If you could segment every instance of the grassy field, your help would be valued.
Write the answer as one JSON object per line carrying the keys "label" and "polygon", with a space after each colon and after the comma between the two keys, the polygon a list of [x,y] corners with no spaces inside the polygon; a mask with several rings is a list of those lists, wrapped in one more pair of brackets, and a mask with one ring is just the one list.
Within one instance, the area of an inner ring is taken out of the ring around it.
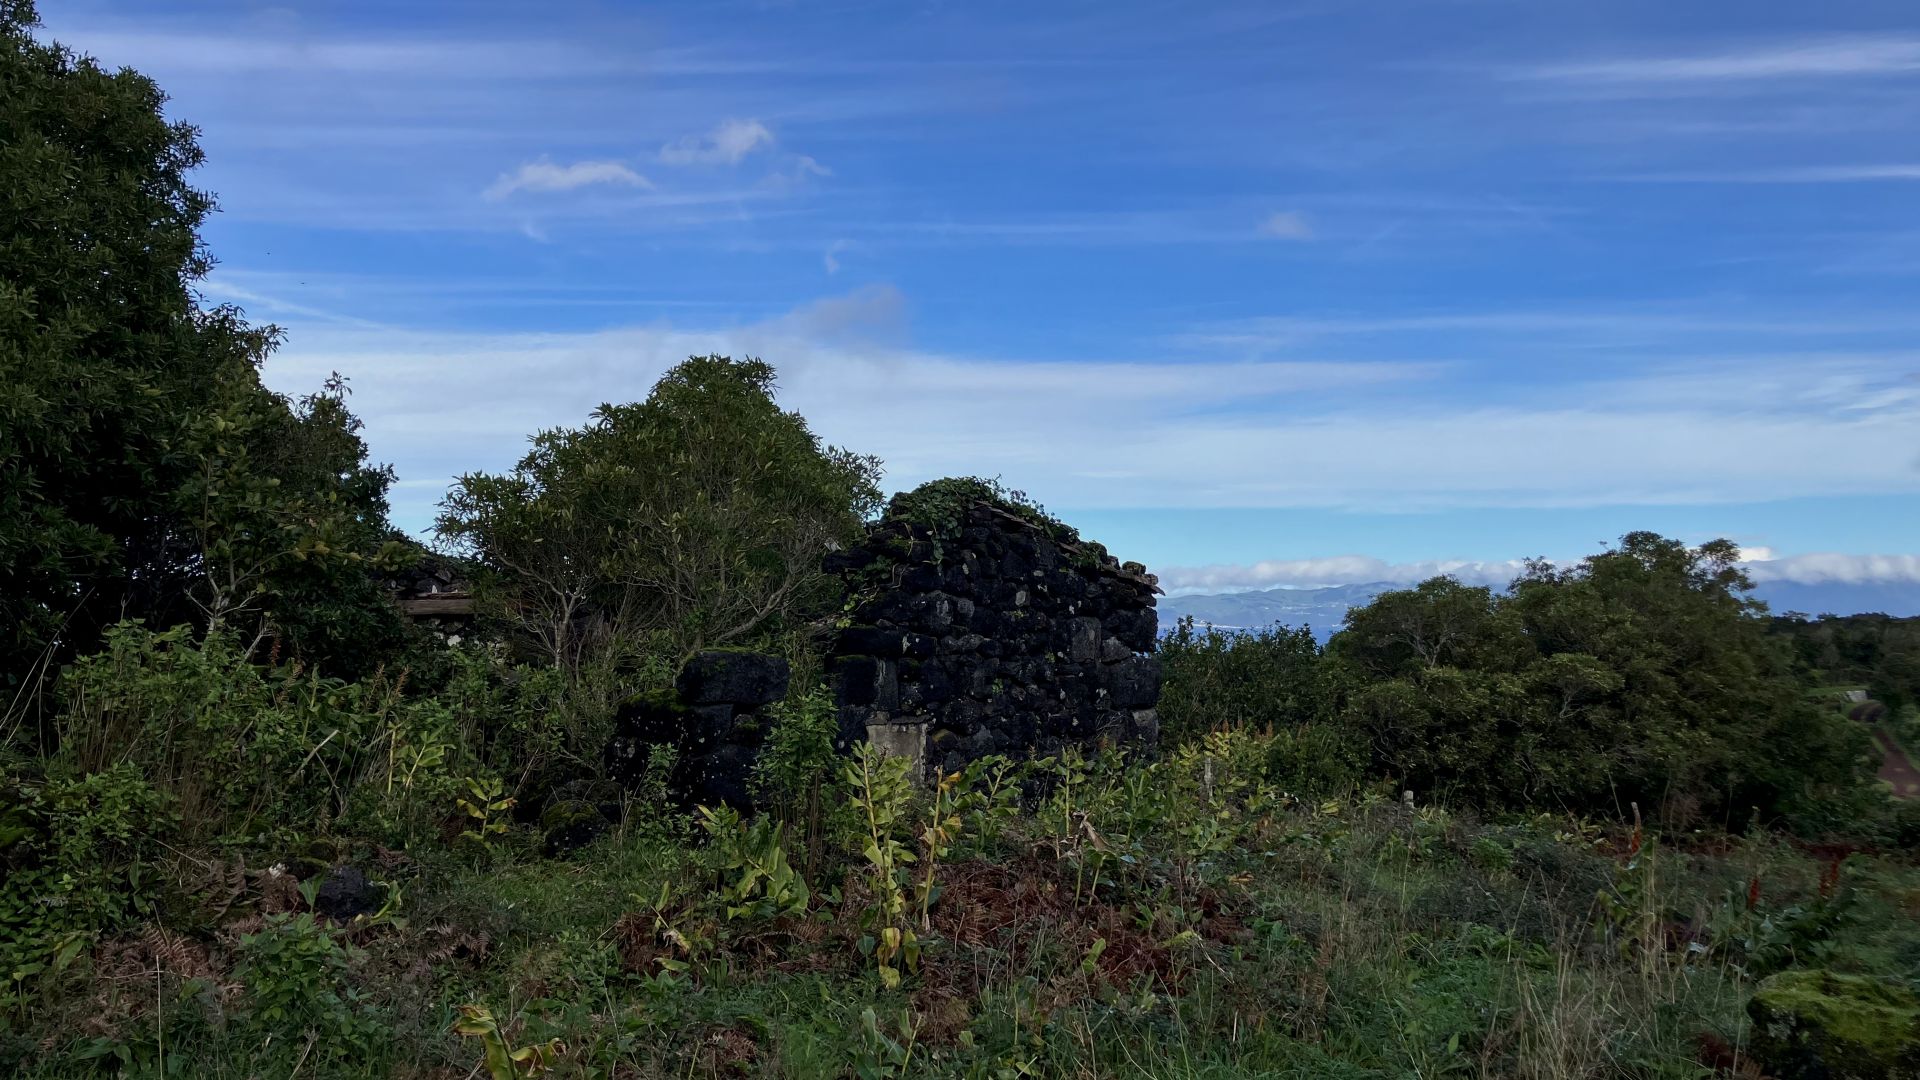
{"label": "grassy field", "polygon": [[1548,817],[1487,822],[1378,795],[1303,801],[1261,782],[1262,740],[1217,738],[1150,766],[1067,762],[989,794],[909,795],[877,781],[838,787],[814,836],[722,819],[701,830],[683,818],[632,814],[619,832],[561,858],[545,858],[510,831],[489,852],[425,863],[379,848],[335,852],[387,884],[382,909],[355,919],[312,918],[317,883],[238,852],[181,851],[166,868],[165,901],[144,931],[94,948],[13,1000],[0,1059],[17,1075],[69,1077],[121,1063],[132,1076],[483,1076],[484,1030],[555,1076],[1552,1077],[1762,1075],[1744,1057],[1747,1000],[1756,979],[1797,966],[1914,979],[1920,968],[1920,874],[1907,860],[1860,851],[1806,849],[1772,837],[1650,836],[1626,822],[1586,823]]}

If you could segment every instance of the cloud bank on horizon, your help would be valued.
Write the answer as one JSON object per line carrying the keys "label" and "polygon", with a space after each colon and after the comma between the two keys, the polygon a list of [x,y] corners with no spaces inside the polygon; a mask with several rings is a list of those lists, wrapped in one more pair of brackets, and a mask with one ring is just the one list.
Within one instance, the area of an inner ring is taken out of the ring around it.
{"label": "cloud bank on horizon", "polygon": [[[582,422],[598,403],[638,398],[677,359],[704,352],[762,355],[781,371],[783,397],[828,441],[883,457],[894,488],[953,473],[996,475],[1065,514],[1092,517],[1115,550],[1146,552],[1178,588],[1226,588],[1424,577],[1423,566],[1504,577],[1523,550],[1582,553],[1601,524],[1667,520],[1775,552],[1752,570],[1836,581],[1909,580],[1915,556],[1814,553],[1909,550],[1920,521],[1920,200],[1915,199],[1920,43],[1904,5],[1864,0],[1822,8],[1628,0],[1583,13],[1500,0],[1481,14],[1405,0],[1367,8],[1123,0],[1094,8],[860,3],[820,12],[754,3],[607,5],[420,4],[404,17],[371,0],[264,8],[238,0],[79,0],[45,9],[48,36],[157,77],[210,154],[199,180],[222,198],[207,238],[221,265],[204,292],[289,330],[266,378],[292,392],[345,372],[375,456],[396,465],[395,520],[420,530],[453,476],[510,467],[535,429]],[[1350,540],[1356,520],[1397,524]]]}
{"label": "cloud bank on horizon", "polygon": [[[1266,561],[1252,564],[1170,568],[1160,571],[1161,584],[1171,595],[1233,592],[1280,588],[1312,589],[1339,585],[1384,583],[1407,586],[1439,576],[1449,576],[1470,585],[1506,586],[1527,569],[1525,559],[1487,561],[1447,560],[1395,563],[1367,556],[1351,555],[1312,559]],[[1810,585],[1920,584],[1920,556],[1823,553],[1775,557],[1763,551],[1744,550],[1741,565],[1755,583],[1787,582]]]}

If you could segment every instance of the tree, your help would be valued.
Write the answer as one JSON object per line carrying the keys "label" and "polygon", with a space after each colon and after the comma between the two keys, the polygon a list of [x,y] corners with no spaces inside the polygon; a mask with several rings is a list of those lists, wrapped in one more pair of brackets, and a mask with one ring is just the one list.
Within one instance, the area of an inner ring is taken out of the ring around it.
{"label": "tree", "polygon": [[592,642],[636,632],[659,632],[679,654],[764,636],[821,610],[835,595],[836,583],[820,569],[825,553],[852,540],[879,504],[877,460],[822,445],[800,416],[776,406],[773,368],[758,359],[693,357],[666,373],[644,402],[602,406],[584,428],[542,431],[512,474],[471,474],[460,478],[444,503],[437,530],[444,542],[469,551],[486,569],[496,609],[522,627],[557,666],[575,665]]}
{"label": "tree", "polygon": [[1158,650],[1165,678],[1158,704],[1161,739],[1170,744],[1193,742],[1215,731],[1257,731],[1270,735],[1266,765],[1268,778],[1295,795],[1326,795],[1344,792],[1360,780],[1368,756],[1350,727],[1334,723],[1333,699],[1320,649],[1310,628],[1279,625],[1253,630],[1229,632],[1213,627],[1199,629],[1188,615],[1161,639]]}
{"label": "tree", "polygon": [[1372,746],[1373,768],[1416,787],[1451,793],[1490,807],[1553,804],[1580,811],[1625,814],[1631,802],[1676,821],[1704,817],[1739,827],[1755,807],[1770,815],[1796,812],[1857,787],[1866,774],[1865,737],[1832,712],[1808,703],[1790,651],[1770,633],[1731,543],[1716,540],[1696,548],[1650,533],[1631,533],[1617,547],[1564,569],[1537,561],[1503,594],[1441,578],[1383,596],[1353,613],[1327,650],[1344,717]]}
{"label": "tree", "polygon": [[1501,606],[1490,588],[1466,586],[1449,577],[1438,577],[1419,584],[1414,589],[1384,592],[1366,606],[1349,612],[1340,641],[1340,652],[1349,661],[1377,675],[1395,675],[1413,668],[1484,666],[1495,663],[1523,643],[1513,640],[1516,627],[1501,618]]}
{"label": "tree", "polygon": [[[220,607],[235,596],[232,587],[210,595],[212,565],[259,538],[229,518],[218,541],[213,519],[190,508],[192,492],[230,494],[249,487],[270,503],[296,499],[370,519],[384,514],[384,473],[357,465],[322,475],[274,448],[275,431],[358,440],[345,409],[317,405],[304,413],[260,386],[257,369],[278,339],[275,329],[248,325],[237,308],[200,306],[193,285],[212,265],[196,231],[214,203],[186,179],[202,159],[193,128],[163,118],[164,95],[150,80],[128,69],[115,72],[33,37],[36,12],[27,0],[0,0],[0,625],[0,707],[26,699],[48,671],[99,642],[100,628],[129,615],[168,625],[198,614],[181,600],[187,585],[202,583],[195,599]],[[237,410],[257,417],[252,462],[238,473],[221,451],[236,444],[215,422]]]}
{"label": "tree", "polygon": [[1816,620],[1793,614],[1772,619],[1771,631],[1791,644],[1804,677],[1810,684],[1834,687],[1866,687],[1869,696],[1885,705],[1889,715],[1897,719],[1920,698],[1920,619],[1892,617],[1878,613],[1843,616],[1826,615]]}
{"label": "tree", "polygon": [[576,431],[552,430],[535,435],[532,449],[509,475],[467,474],[457,481],[443,503],[436,530],[442,542],[470,553],[482,566],[481,594],[494,612],[522,630],[557,667],[572,670],[579,662],[581,645],[592,631],[588,619],[620,604],[616,584],[623,552],[631,537],[620,532],[622,511],[611,502],[607,471],[588,461]]}
{"label": "tree", "polygon": [[258,618],[258,635],[273,634],[298,657],[326,661],[334,675],[366,674],[404,635],[404,621],[373,572],[393,569],[417,554],[417,547],[389,527],[385,493],[394,476],[389,467],[370,465],[357,418],[346,407],[346,379],[335,373],[318,392],[293,400],[264,388],[251,367],[229,373],[220,383],[216,400],[189,416],[182,457],[194,466],[173,500],[190,544],[188,564],[196,576],[183,587],[210,633],[244,617]]}
{"label": "tree", "polygon": [[1325,717],[1326,693],[1319,668],[1320,650],[1309,628],[1278,626],[1243,632],[1226,632],[1213,627],[1197,628],[1191,615],[1180,620],[1158,645],[1165,678],[1159,705],[1162,737],[1171,742],[1186,742],[1218,730],[1283,730],[1313,723]]}

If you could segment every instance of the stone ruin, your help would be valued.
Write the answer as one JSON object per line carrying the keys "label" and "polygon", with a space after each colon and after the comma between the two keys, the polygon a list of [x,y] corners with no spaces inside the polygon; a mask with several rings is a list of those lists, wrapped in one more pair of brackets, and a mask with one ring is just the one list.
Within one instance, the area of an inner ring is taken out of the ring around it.
{"label": "stone ruin", "polygon": [[1069,746],[1154,745],[1158,736],[1159,661],[1151,655],[1157,643],[1156,579],[1137,563],[1121,564],[1096,546],[1057,539],[1038,523],[988,502],[976,501],[945,529],[888,515],[856,549],[831,556],[828,567],[848,578],[859,601],[831,646],[828,662],[843,749],[862,739],[914,759],[919,767],[952,770],[987,755],[1047,756]]}
{"label": "stone ruin", "polygon": [[471,584],[453,561],[434,553],[427,553],[406,568],[382,575],[381,583],[403,614],[411,621],[453,644],[458,644],[462,636],[470,632],[477,615]]}
{"label": "stone ruin", "polygon": [[[862,739],[912,761],[916,774],[955,769],[986,755],[1047,756],[1070,746],[1154,746],[1158,737],[1157,582],[1139,563],[1120,564],[1095,545],[1063,539],[1029,518],[981,500],[967,505],[944,527],[919,524],[891,512],[855,548],[828,556],[826,568],[844,579],[854,600],[850,622],[834,634],[826,662],[838,717],[838,746],[845,752]],[[615,777],[631,783],[644,773],[653,746],[671,745],[677,753],[669,787],[691,803],[752,805],[748,783],[768,728],[767,707],[786,696],[790,677],[786,660],[745,652],[715,651],[695,655],[669,690],[640,695],[621,707],[608,757]]]}
{"label": "stone ruin", "polygon": [[607,752],[613,775],[624,782],[637,781],[647,768],[653,746],[667,745],[675,750],[675,769],[667,779],[668,788],[694,804],[750,806],[749,782],[770,722],[763,710],[786,696],[790,681],[789,663],[783,658],[739,651],[710,651],[695,655],[681,670],[672,689],[638,696],[623,705],[616,716],[616,732]]}

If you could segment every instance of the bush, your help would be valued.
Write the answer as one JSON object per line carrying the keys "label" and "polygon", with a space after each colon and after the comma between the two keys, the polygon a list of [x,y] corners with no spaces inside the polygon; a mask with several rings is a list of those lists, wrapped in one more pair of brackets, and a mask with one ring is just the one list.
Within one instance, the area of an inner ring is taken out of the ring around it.
{"label": "bush", "polygon": [[1619,547],[1565,569],[1535,563],[1505,594],[1439,577],[1354,610],[1326,650],[1341,716],[1370,746],[1371,768],[1425,794],[1450,795],[1484,807],[1556,806],[1607,816],[1624,816],[1633,802],[1670,824],[1744,826],[1757,807],[1766,821],[1806,818],[1825,806],[1851,806],[1869,774],[1865,734],[1834,711],[1808,701],[1783,641],[1770,635],[1732,545],[1719,540],[1694,549],[1646,532],[1625,536]]}
{"label": "bush", "polygon": [[146,782],[132,766],[123,764],[88,776],[17,777],[0,785],[0,936],[0,971],[50,963],[55,953],[75,941],[89,942],[101,933],[125,926],[150,910],[156,882],[151,863],[159,839],[175,826],[168,799]]}
{"label": "bush", "polygon": [[1026,521],[1054,542],[1079,552],[1079,561],[1085,565],[1100,565],[1109,557],[1105,546],[1082,537],[1078,530],[1055,517],[1024,492],[1006,487],[1000,480],[968,476],[936,479],[894,496],[887,506],[887,517],[924,530],[935,543],[958,539],[968,510],[978,504],[988,505]]}
{"label": "bush", "polygon": [[270,915],[264,928],[241,939],[239,974],[245,984],[251,1004],[246,1025],[263,1035],[284,1040],[282,1053],[291,1055],[311,1039],[311,1057],[319,1061],[366,1056],[381,1048],[388,1039],[387,1029],[348,981],[352,954],[337,940],[333,932],[305,913],[296,916]]}
{"label": "bush", "polygon": [[1320,651],[1309,629],[1280,626],[1234,634],[1214,628],[1198,629],[1191,617],[1186,617],[1161,641],[1160,650],[1165,677],[1158,707],[1163,740],[1178,745],[1219,730],[1286,730],[1308,725],[1327,715],[1326,689],[1320,667]]}
{"label": "bush", "polygon": [[61,680],[69,706],[55,721],[54,766],[81,776],[123,768],[169,798],[189,838],[259,836],[293,821],[311,829],[349,818],[395,839],[441,809],[452,778],[462,775],[463,736],[444,702],[408,698],[403,675],[380,674],[355,683],[329,679],[295,665],[262,667],[222,635],[196,642],[187,626],[156,633],[131,623],[109,629],[104,652],[78,660]]}
{"label": "bush", "polygon": [[838,723],[831,696],[821,688],[814,688],[771,707],[772,723],[751,784],[754,796],[797,836],[807,854],[806,869],[812,873],[828,846],[828,837],[847,833],[851,828],[851,813],[842,785],[843,760],[833,746]]}
{"label": "bush", "polygon": [[1300,796],[1317,797],[1346,793],[1363,782],[1366,756],[1365,747],[1356,742],[1350,729],[1326,722],[1276,731],[1267,750],[1266,770],[1269,781],[1284,791]]}

